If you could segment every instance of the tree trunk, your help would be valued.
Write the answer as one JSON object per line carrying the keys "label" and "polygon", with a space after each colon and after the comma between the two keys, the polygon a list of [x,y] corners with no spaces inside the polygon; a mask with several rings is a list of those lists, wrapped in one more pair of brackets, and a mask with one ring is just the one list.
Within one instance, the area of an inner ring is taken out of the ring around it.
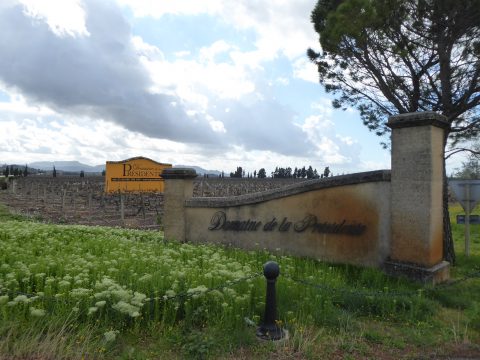
{"label": "tree trunk", "polygon": [[[455,252],[450,220],[449,209],[449,200],[448,181],[446,171],[446,165],[445,152],[444,150],[443,159],[443,223],[444,227],[443,248],[443,258],[451,264],[454,265],[456,260]],[[446,148],[449,132],[445,131],[444,149]]]}
{"label": "tree trunk", "polygon": [[454,265],[456,260],[453,239],[450,220],[448,205],[449,204],[448,199],[448,190],[447,177],[444,172],[444,178],[443,201],[443,218],[444,232],[443,247],[444,259]]}

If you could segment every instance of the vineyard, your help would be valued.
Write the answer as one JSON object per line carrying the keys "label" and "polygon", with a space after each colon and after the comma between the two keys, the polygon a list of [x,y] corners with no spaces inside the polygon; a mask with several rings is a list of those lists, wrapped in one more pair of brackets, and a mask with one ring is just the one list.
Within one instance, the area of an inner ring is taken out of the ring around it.
{"label": "vineyard", "polygon": [[[10,210],[14,213],[44,221],[55,223],[112,226],[121,226],[140,229],[162,229],[163,209],[163,193],[148,193],[108,194],[104,192],[104,178],[100,176],[75,177],[71,176],[55,177],[37,176],[15,178],[10,182],[7,190],[0,190],[0,202],[6,204]],[[194,184],[194,196],[216,197],[223,196],[233,196],[285,186],[299,180],[291,179],[255,179],[205,178],[199,177]]]}

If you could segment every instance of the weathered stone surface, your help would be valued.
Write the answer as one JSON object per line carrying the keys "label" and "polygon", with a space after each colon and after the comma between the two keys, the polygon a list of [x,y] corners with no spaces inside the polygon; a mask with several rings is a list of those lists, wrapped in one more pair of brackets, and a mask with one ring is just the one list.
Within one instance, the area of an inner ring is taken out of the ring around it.
{"label": "weathered stone surface", "polygon": [[[390,189],[389,171],[378,171],[304,182],[279,189],[253,194],[228,198],[191,198],[186,201],[186,240],[196,242],[209,242],[240,247],[248,249],[266,249],[335,262],[342,262],[374,266],[380,266],[388,255],[390,225],[388,216],[390,203],[389,197]],[[215,219],[219,212],[224,214],[223,226]],[[301,231],[309,220],[313,224]]]}
{"label": "weathered stone surface", "polygon": [[165,179],[183,179],[192,178],[192,179],[197,177],[196,171],[194,169],[190,168],[180,168],[176,167],[178,168],[167,168],[163,170],[162,174],[162,178]]}
{"label": "weathered stone surface", "polygon": [[[392,133],[392,158],[391,191],[392,211],[391,215],[392,237],[391,260],[396,261],[413,263],[427,267],[431,267],[443,260],[443,210],[442,206],[443,176],[443,146],[444,132],[443,128],[431,125],[427,118],[423,117],[418,120],[420,126],[397,127]],[[398,122],[405,121],[409,123],[415,123],[418,114],[412,115],[412,120],[407,114],[397,118]],[[433,112],[426,115],[433,115],[436,120],[441,121],[443,117]]]}
{"label": "weathered stone surface", "polygon": [[428,126],[434,126],[443,129],[449,129],[450,125],[447,120],[445,116],[442,115],[435,112],[430,111],[428,112],[408,113],[391,116],[388,121],[387,126],[392,129],[396,129],[409,127]]}
{"label": "weathered stone surface", "polygon": [[193,180],[196,176],[195,169],[173,168],[171,169],[166,169],[162,174],[166,182],[166,185],[164,195],[164,204],[168,211],[165,211],[163,220],[165,237],[167,239],[171,239],[183,242],[185,239],[185,225],[186,221],[185,202],[186,199],[192,196],[193,190]]}

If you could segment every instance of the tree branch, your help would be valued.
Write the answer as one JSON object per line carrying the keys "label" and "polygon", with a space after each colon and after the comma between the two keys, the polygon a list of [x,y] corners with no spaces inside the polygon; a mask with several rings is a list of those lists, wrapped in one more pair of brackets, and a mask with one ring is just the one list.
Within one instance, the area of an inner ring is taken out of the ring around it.
{"label": "tree branch", "polygon": [[[474,155],[476,156],[480,156],[480,151],[475,150],[467,148],[452,148],[454,149],[447,150],[445,151],[446,157],[445,155],[445,160],[449,158],[453,155],[462,152],[469,152]],[[449,153],[448,155],[446,154]]]}

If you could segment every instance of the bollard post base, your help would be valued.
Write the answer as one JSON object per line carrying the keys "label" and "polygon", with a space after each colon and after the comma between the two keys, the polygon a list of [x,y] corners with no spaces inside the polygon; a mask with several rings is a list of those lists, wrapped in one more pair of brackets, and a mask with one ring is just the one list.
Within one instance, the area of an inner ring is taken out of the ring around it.
{"label": "bollard post base", "polygon": [[283,329],[277,326],[268,329],[262,326],[261,326],[257,328],[257,330],[256,335],[258,339],[269,341],[278,341],[284,339],[288,337],[287,332]]}

